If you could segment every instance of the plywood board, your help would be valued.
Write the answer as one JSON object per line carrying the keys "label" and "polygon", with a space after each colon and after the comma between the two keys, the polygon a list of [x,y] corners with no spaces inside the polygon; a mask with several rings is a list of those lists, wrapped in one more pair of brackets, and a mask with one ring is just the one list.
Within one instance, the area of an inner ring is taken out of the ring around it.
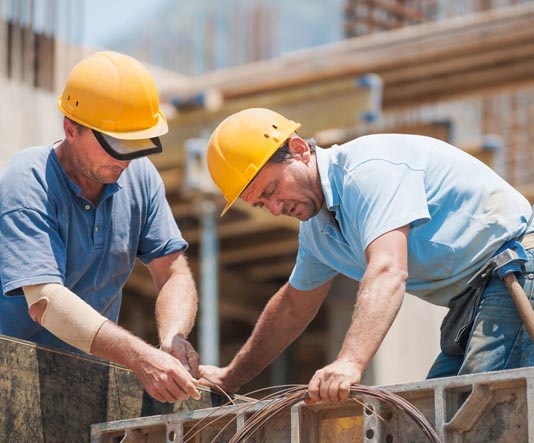
{"label": "plywood board", "polygon": [[186,411],[214,406],[223,403],[219,396],[204,392],[201,400],[171,403],[161,403],[153,399],[144,391],[131,371],[103,361],[47,349],[28,342],[0,336],[0,441],[16,443],[90,442],[90,424]]}

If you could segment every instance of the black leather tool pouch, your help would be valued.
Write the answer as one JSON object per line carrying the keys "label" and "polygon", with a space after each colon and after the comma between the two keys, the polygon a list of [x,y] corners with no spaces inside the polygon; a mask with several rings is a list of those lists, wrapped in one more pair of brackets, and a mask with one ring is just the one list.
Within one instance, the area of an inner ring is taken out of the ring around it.
{"label": "black leather tool pouch", "polygon": [[467,343],[475,318],[482,294],[488,282],[492,272],[484,267],[469,282],[467,288],[458,295],[451,299],[448,305],[449,310],[442,323],[440,344],[442,352],[449,356],[462,356],[465,352]]}

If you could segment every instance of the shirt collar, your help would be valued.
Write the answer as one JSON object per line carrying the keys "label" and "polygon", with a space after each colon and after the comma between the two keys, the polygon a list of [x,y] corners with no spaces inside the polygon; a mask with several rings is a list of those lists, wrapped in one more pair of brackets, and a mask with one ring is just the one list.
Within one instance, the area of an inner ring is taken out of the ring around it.
{"label": "shirt collar", "polygon": [[[83,198],[80,187],[75,183],[69,177],[64,170],[58,158],[54,148],[52,145],[51,150],[51,154],[53,161],[59,169],[70,189],[76,196]],[[122,178],[124,174],[121,175],[116,183],[109,184],[105,185],[103,194],[100,201],[101,201],[119,191],[122,187],[120,183]]]}
{"label": "shirt collar", "polygon": [[332,188],[332,184],[330,179],[333,172],[332,167],[333,165],[335,152],[333,148],[325,149],[316,146],[316,155],[319,174],[327,208],[331,211],[335,211],[339,204],[339,198],[338,194],[333,192]]}

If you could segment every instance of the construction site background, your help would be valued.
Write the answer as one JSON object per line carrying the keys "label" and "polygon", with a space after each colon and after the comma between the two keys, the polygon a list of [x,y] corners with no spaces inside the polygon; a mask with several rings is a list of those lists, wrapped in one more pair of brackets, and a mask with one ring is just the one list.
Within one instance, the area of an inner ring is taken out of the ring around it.
{"label": "construction site background", "polygon": [[[157,80],[172,131],[164,139],[166,154],[153,160],[165,180],[168,196],[177,221],[190,245],[189,256],[197,281],[201,281],[202,215],[198,208],[199,193],[186,188],[186,140],[205,137],[226,112],[238,106],[261,105],[275,99],[276,106],[300,108],[309,100],[319,110],[330,81],[337,88],[346,77],[354,83],[354,71],[321,76],[319,69],[313,81],[296,74],[292,87],[271,85],[276,64],[294,58],[315,73],[315,59],[336,67],[345,36],[347,44],[373,33],[375,40],[364,40],[368,48],[375,44],[407,38],[408,33],[392,34],[396,29],[414,26],[431,37],[434,23],[485,11],[494,11],[496,21],[501,11],[519,9],[526,20],[534,14],[532,1],[406,1],[380,0],[321,2],[269,2],[236,0],[228,2],[170,2],[131,30],[131,34],[107,43],[107,48],[125,52],[148,63]],[[441,138],[469,151],[488,163],[532,201],[534,196],[534,98],[533,69],[534,21],[530,27],[514,30],[514,34],[492,35],[497,43],[490,49],[471,41],[473,52],[467,57],[468,48],[450,47],[446,60],[414,59],[403,66],[384,66],[372,98],[365,86],[351,105],[329,114],[330,121],[317,123],[302,121],[304,128],[325,147],[359,135],[376,132],[417,132]],[[61,116],[55,107],[58,94],[70,67],[94,49],[78,47],[84,4],[74,2],[67,7],[51,0],[43,2],[0,0],[0,96],[4,98],[0,113],[0,167],[16,151],[30,145],[50,143],[62,137]],[[221,364],[227,363],[248,336],[267,298],[288,277],[296,252],[296,223],[284,220],[273,221],[268,212],[252,212],[239,205],[218,228],[218,296],[220,336],[217,358]],[[445,311],[408,296],[399,316],[365,376],[368,384],[389,384],[422,379],[438,351],[439,325]],[[344,335],[354,300],[356,283],[340,277],[317,318],[299,340],[247,388],[291,382],[306,382],[316,368],[333,359]],[[120,323],[150,342],[157,342],[154,320],[145,314],[152,311],[155,294],[147,271],[139,266],[126,287]],[[231,92],[238,78],[252,78],[260,61],[266,60],[264,76],[258,75],[247,92]],[[435,34],[453,37],[462,23],[438,28]],[[419,44],[413,32],[414,45],[420,44],[421,53],[430,53],[430,39]],[[208,91],[216,93],[216,105],[207,103]],[[480,59],[479,71],[470,73],[468,59],[475,65]],[[383,61],[396,56],[383,47]],[[196,345],[202,332],[198,326],[192,338]],[[297,100],[287,92],[293,88],[302,94]],[[209,192],[200,195],[220,204]],[[468,83],[471,75],[478,75],[479,82]],[[63,30],[59,24],[71,21],[71,27]],[[486,15],[479,20],[491,22],[493,15]],[[319,3],[328,4],[328,10],[319,9]],[[507,57],[494,51],[500,47]],[[302,33],[297,36],[295,22]]]}

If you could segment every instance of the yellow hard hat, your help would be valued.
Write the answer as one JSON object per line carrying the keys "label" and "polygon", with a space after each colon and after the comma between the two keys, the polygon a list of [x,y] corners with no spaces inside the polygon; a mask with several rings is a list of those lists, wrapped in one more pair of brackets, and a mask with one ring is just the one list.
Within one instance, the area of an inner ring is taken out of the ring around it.
{"label": "yellow hard hat", "polygon": [[110,51],[101,51],[93,54],[79,62],[69,74],[63,92],[58,100],[59,109],[70,119],[103,135],[102,139],[108,142],[108,148],[126,158],[134,158],[144,154],[159,143],[159,153],[162,149],[158,137],[168,132],[168,126],[165,118],[159,107],[158,92],[154,81],[148,70],[137,60],[126,55]]}
{"label": "yellow hard hat", "polygon": [[225,198],[227,202],[221,216],[228,210],[271,157],[301,125],[271,110],[262,108],[251,108],[236,113],[228,117],[219,124],[211,136],[208,144],[207,157],[208,169],[213,180]]}

